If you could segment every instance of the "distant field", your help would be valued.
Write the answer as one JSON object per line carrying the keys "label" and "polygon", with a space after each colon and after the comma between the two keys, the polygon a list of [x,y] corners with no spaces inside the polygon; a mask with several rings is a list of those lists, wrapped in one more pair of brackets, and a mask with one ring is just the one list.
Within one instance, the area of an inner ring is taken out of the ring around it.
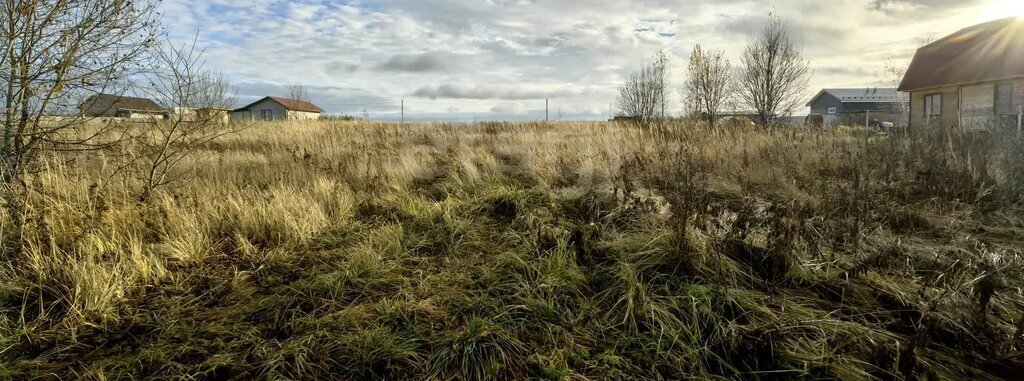
{"label": "distant field", "polygon": [[[118,152],[69,153],[50,159],[51,169],[32,177],[27,253],[0,260],[0,378],[107,379],[680,379],[684,378],[999,379],[1024,375],[1024,214],[1019,204],[1024,175],[1024,148],[1004,136],[921,133],[909,137],[866,130],[759,130],[678,124],[651,129],[607,123],[513,123],[405,125],[358,122],[263,123],[204,145],[150,200],[139,202],[135,178],[123,170]],[[11,228],[5,215],[0,230]]]}

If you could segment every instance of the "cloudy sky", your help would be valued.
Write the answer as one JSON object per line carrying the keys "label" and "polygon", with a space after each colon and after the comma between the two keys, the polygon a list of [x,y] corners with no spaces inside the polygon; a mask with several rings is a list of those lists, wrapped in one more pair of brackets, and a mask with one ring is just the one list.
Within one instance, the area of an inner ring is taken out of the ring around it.
{"label": "cloudy sky", "polygon": [[882,86],[881,69],[886,59],[907,63],[922,39],[941,37],[965,26],[1010,15],[1022,0],[746,0],[375,0],[300,0],[164,0],[164,17],[173,39],[190,41],[197,35],[210,69],[224,73],[236,86],[241,104],[265,95],[287,95],[288,84],[306,85],[316,103],[331,113],[342,113],[379,119],[398,118],[399,103],[404,99],[407,120],[485,120],[544,119],[544,98],[550,98],[551,119],[605,119],[619,83],[643,59],[665,49],[673,63],[672,79],[677,89],[685,75],[685,63],[694,44],[725,51],[735,64],[749,37],[759,30],[772,12],[788,20],[796,40],[815,71],[807,97],[824,87]]}

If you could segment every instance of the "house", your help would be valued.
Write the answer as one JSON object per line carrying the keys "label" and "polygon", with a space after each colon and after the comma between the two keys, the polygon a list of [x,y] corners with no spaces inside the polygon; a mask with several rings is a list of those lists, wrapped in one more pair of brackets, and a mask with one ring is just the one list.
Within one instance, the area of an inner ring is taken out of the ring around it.
{"label": "house", "polygon": [[268,96],[246,106],[235,110],[231,112],[231,121],[238,121],[257,120],[264,121],[289,120],[313,120],[318,119],[323,110],[319,107],[307,101]]}
{"label": "house", "polygon": [[1024,97],[1024,19],[1008,18],[989,22],[966,28],[922,47],[918,49],[898,89],[911,93],[910,120],[911,128],[930,126],[976,130],[997,126],[1019,128]]}
{"label": "house", "polygon": [[230,121],[230,117],[232,110],[227,108],[211,107],[204,107],[196,110],[196,114],[199,119],[205,121],[212,121],[221,124],[226,124]]}
{"label": "house", "polygon": [[166,109],[150,99],[107,94],[97,94],[89,97],[77,107],[82,115],[88,117],[114,117],[135,119],[146,118],[163,118],[169,113]]}
{"label": "house", "polygon": [[875,125],[885,122],[890,122],[896,125],[904,125],[905,117],[904,113],[907,108],[908,96],[894,88],[831,88],[822,90],[807,103],[813,120],[818,120],[818,115],[823,124]]}

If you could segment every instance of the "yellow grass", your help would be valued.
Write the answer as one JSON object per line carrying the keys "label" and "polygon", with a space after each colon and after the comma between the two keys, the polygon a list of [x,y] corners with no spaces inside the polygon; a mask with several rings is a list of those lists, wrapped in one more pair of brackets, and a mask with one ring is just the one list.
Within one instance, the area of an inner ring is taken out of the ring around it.
{"label": "yellow grass", "polygon": [[[480,275],[458,269],[492,268],[501,291],[502,270],[535,268],[510,295],[558,304],[565,295],[593,294],[583,301],[608,308],[607,325],[641,337],[650,327],[680,340],[693,331],[696,353],[675,347],[676,360],[606,349],[571,361],[559,356],[583,356],[560,339],[536,363],[567,363],[566,378],[589,378],[612,375],[605,356],[625,356],[623,372],[643,378],[692,374],[727,376],[744,374],[714,361],[735,361],[712,349],[722,345],[701,340],[778,340],[776,364],[804,376],[877,377],[863,349],[839,355],[837,331],[906,346],[913,332],[889,331],[855,314],[895,309],[867,304],[857,311],[829,311],[815,295],[835,283],[839,289],[876,290],[906,298],[905,304],[927,311],[932,295],[947,291],[945,316],[962,325],[973,305],[973,280],[992,272],[979,256],[965,264],[964,279],[931,280],[924,270],[880,270],[851,285],[838,280],[872,253],[898,240],[915,266],[925,267],[925,257],[946,246],[969,251],[971,256],[997,252],[1000,271],[1019,265],[1020,217],[1008,203],[999,208],[1016,229],[976,235],[972,244],[953,240],[963,222],[899,232],[902,217],[932,221],[968,212],[967,221],[983,230],[993,224],[984,201],[957,202],[942,195],[910,195],[918,173],[886,144],[892,137],[871,132],[787,130],[770,133],[744,128],[675,125],[660,131],[600,122],[558,123],[397,124],[369,122],[287,122],[258,124],[205,145],[174,172],[179,181],[159,189],[149,201],[138,202],[140,184],[131,169],[119,171],[119,152],[64,154],[47,158],[50,169],[32,177],[25,251],[0,266],[0,359],[24,361],[0,373],[11,376],[43,370],[106,377],[142,375],[113,365],[58,364],[59,354],[34,355],[27,344],[42,336],[54,348],[165,313],[180,290],[207,290],[180,300],[195,304],[225,292],[243,303],[260,298],[262,275],[288,263],[337,265],[336,271],[300,267],[312,288],[299,294],[343,304],[309,310],[317,327],[368,308],[402,308],[408,319],[430,321],[443,333],[393,345],[401,373],[453,377],[456,368],[430,366],[451,363],[447,352],[429,349],[461,340],[481,340],[509,358],[486,351],[480,361],[509,361],[496,375],[525,376],[528,353],[504,317],[528,306],[514,306],[483,321],[469,320],[461,333],[440,316],[455,314],[445,295],[461,294]],[[729,260],[721,246],[734,239],[770,249],[791,244],[795,263],[763,284],[741,260]],[[705,323],[672,313],[677,304],[702,300],[729,299],[764,325]],[[980,376],[987,365],[967,360],[969,350],[944,344],[919,350],[921,367],[950,355],[958,359],[952,370],[935,364],[930,371],[949,376]],[[564,217],[561,202],[609,195],[619,204],[592,228]],[[571,232],[601,231],[603,251],[616,252],[618,264],[578,264]],[[302,369],[299,358],[276,360],[264,356],[263,371],[251,369],[241,377],[339,374],[323,362]],[[1001,288],[991,325],[996,335],[1010,335],[1022,295],[1011,288]],[[495,201],[516,200],[515,222],[507,229],[495,227],[487,211]],[[745,213],[781,221],[753,226],[740,237],[730,224]],[[220,364],[213,356],[194,368],[165,368],[153,374],[195,376]],[[716,285],[713,290],[691,289],[685,298],[666,279]],[[644,362],[667,364],[686,358],[700,362],[692,367],[644,369]],[[997,169],[988,187],[1008,187],[1007,169]],[[359,335],[397,334],[359,324]],[[304,348],[326,339],[315,334],[294,345]],[[579,346],[598,346],[599,337],[578,336]],[[361,303],[352,289],[376,298]],[[1001,280],[1018,288],[1019,274]],[[12,229],[6,217],[0,219],[0,232]],[[563,322],[569,336],[583,333]],[[380,372],[349,374],[381,378]],[[223,363],[245,363],[238,357]]]}

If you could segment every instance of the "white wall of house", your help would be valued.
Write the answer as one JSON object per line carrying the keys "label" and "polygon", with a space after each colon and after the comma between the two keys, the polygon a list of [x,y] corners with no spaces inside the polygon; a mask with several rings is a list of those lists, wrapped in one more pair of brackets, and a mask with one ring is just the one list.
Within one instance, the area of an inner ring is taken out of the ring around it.
{"label": "white wall of house", "polygon": [[128,116],[127,117],[128,119],[139,120],[158,120],[164,118],[164,114],[160,113],[129,111],[131,112],[127,112]]}
{"label": "white wall of house", "polygon": [[319,119],[321,113],[311,112],[298,111],[292,110],[288,110],[286,113],[286,120],[314,120]]}

